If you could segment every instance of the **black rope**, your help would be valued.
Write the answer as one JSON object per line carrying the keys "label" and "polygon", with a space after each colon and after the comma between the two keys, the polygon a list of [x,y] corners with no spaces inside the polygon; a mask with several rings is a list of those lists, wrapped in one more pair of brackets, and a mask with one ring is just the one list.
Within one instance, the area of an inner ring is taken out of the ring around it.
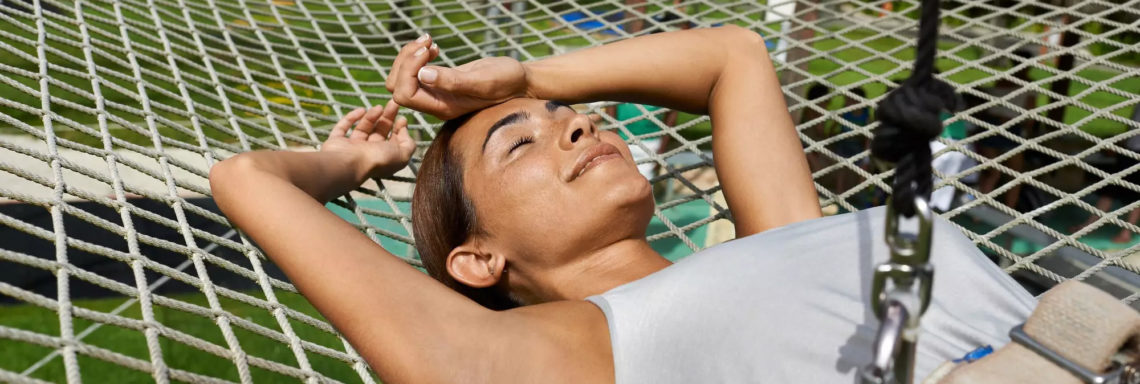
{"label": "black rope", "polygon": [[893,91],[880,103],[876,114],[880,124],[874,134],[871,146],[872,154],[881,159],[896,164],[896,172],[892,187],[891,203],[896,211],[907,217],[914,216],[914,197],[919,196],[929,200],[933,182],[929,142],[939,136],[943,129],[940,112],[944,110],[953,111],[958,110],[961,102],[951,85],[933,77],[938,38],[939,16],[939,0],[922,0],[915,63],[911,76],[897,89]]}

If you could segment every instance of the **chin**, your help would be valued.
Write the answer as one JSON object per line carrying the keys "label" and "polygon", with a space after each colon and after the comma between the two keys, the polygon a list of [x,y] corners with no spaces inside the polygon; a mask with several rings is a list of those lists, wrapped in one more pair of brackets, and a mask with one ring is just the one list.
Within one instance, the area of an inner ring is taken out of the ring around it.
{"label": "chin", "polygon": [[653,214],[653,210],[655,205],[652,186],[647,179],[635,170],[629,175],[624,175],[607,188],[606,199],[614,203],[617,210],[628,217],[645,218],[637,221],[644,221],[646,227]]}
{"label": "chin", "polygon": [[591,188],[592,192],[584,196],[588,199],[565,207],[570,217],[558,225],[570,239],[574,239],[568,244],[584,245],[591,249],[625,239],[644,237],[654,211],[654,200],[650,183],[645,178],[635,171],[628,175],[615,167],[607,177],[594,179]]}
{"label": "chin", "polygon": [[603,215],[592,219],[596,228],[605,228],[606,235],[619,235],[628,232],[642,237],[653,215],[655,203],[652,186],[646,178],[640,174],[632,161],[625,158],[625,161],[611,161],[589,171],[581,180],[589,182],[581,184],[591,190],[591,204],[599,208]]}

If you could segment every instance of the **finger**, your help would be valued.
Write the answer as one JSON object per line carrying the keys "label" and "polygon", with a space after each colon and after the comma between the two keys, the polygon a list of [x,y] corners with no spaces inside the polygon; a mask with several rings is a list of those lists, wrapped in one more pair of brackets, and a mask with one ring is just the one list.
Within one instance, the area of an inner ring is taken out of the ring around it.
{"label": "finger", "polygon": [[351,133],[350,132],[349,138],[355,140],[367,138],[375,129],[376,124],[380,117],[383,111],[383,105],[377,105],[368,109],[361,119],[356,125]]}
{"label": "finger", "polygon": [[[379,141],[390,141],[397,140],[401,135],[401,131],[405,131],[407,130],[408,120],[402,116],[397,116],[393,124],[389,136],[383,136],[380,132],[376,132],[369,136],[368,141],[372,142]],[[406,132],[402,133],[406,136]]]}
{"label": "finger", "polygon": [[329,134],[329,138],[338,137],[345,137],[349,128],[364,114],[365,110],[364,108],[359,108],[350,112],[343,117],[341,119],[332,129]]}
{"label": "finger", "polygon": [[414,41],[404,44],[404,47],[400,47],[400,51],[396,55],[396,59],[392,60],[392,68],[389,70],[384,83],[384,88],[388,88],[389,92],[396,90],[396,85],[397,81],[392,76],[392,74],[400,73],[400,67],[404,65],[404,61],[407,57],[412,56],[413,52],[424,42],[424,39],[431,40],[431,35],[424,33],[419,38]]}
{"label": "finger", "polygon": [[389,72],[385,85],[389,92],[395,92],[401,82],[406,79],[398,76],[406,65],[407,61],[414,57],[415,52],[424,47],[428,47],[432,44],[430,35],[424,34],[414,41],[404,45],[393,62],[393,66]]}
{"label": "finger", "polygon": [[394,125],[392,138],[397,144],[401,154],[401,158],[405,161],[409,160],[414,152],[416,147],[415,142],[410,136],[408,128],[407,129],[408,123],[407,119],[400,115]]}
{"label": "finger", "polygon": [[376,132],[386,138],[390,137],[390,133],[394,127],[394,123],[399,109],[399,104],[397,104],[393,98],[387,102],[382,111]]}
{"label": "finger", "polygon": [[430,60],[428,61],[434,60],[439,56],[440,52],[439,45],[433,42],[429,47],[429,51],[428,52],[431,56]]}
{"label": "finger", "polygon": [[385,77],[385,87],[389,93],[393,92],[396,86],[398,80],[393,74],[399,73],[399,69],[402,67],[405,55],[404,54],[413,43],[408,43],[403,46],[397,54],[396,58],[394,59],[391,67]]}
{"label": "finger", "polygon": [[453,105],[442,99],[430,90],[422,89],[415,94],[411,100],[406,103],[400,103],[401,106],[407,107],[417,111],[430,114],[442,120],[448,120],[459,116],[471,110],[463,109],[463,105]]}
{"label": "finger", "polygon": [[422,67],[427,63],[430,58],[427,46],[421,46],[414,51],[404,62],[401,66],[398,73],[393,75],[397,78],[395,88],[393,91],[393,96],[399,104],[411,107],[416,107],[411,102],[416,93],[420,90],[419,80],[416,75]]}
{"label": "finger", "polygon": [[487,92],[484,89],[489,82],[475,80],[475,74],[468,71],[463,71],[453,68],[430,65],[431,66],[425,66],[418,71],[417,78],[424,87],[429,89],[458,94],[479,94]]}
{"label": "finger", "polygon": [[405,135],[407,134],[408,126],[408,119],[403,116],[397,116],[393,125],[392,130],[392,136]]}

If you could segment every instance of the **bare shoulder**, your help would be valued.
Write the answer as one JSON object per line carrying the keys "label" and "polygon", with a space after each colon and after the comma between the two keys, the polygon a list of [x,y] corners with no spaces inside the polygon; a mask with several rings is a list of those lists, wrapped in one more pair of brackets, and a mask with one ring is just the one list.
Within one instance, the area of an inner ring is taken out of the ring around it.
{"label": "bare shoulder", "polygon": [[502,313],[503,325],[512,331],[496,346],[503,349],[497,355],[502,356],[499,366],[492,370],[497,378],[506,378],[495,382],[543,382],[548,383],[573,382],[614,383],[614,369],[608,324],[602,310],[587,301],[561,301],[523,307]]}

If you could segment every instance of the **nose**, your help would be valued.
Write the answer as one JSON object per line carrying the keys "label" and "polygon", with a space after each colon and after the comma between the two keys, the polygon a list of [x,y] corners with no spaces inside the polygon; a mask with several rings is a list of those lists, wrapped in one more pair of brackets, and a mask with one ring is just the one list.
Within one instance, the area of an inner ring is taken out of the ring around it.
{"label": "nose", "polygon": [[560,141],[561,145],[564,149],[572,149],[585,139],[585,137],[596,138],[596,129],[593,123],[586,114],[576,114],[568,123]]}

